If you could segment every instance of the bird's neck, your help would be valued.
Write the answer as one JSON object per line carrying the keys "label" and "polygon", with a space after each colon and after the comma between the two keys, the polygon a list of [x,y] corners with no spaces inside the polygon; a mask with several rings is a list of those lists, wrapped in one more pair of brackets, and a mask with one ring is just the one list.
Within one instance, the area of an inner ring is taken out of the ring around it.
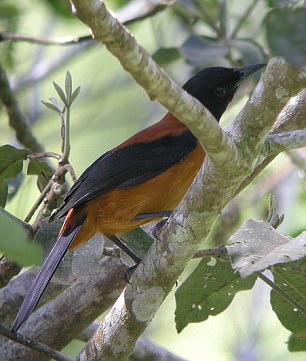
{"label": "bird's neck", "polygon": [[144,129],[137,133],[115,148],[116,149],[124,147],[133,144],[143,142],[149,142],[161,138],[165,136],[174,135],[178,135],[189,130],[187,127],[170,113],[167,113],[160,121]]}

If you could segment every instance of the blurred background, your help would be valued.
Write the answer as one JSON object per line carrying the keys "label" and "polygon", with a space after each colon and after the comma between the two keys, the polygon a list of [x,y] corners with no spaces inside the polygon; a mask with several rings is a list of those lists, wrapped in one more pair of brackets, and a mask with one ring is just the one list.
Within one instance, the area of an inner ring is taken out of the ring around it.
{"label": "blurred background", "polygon": [[[99,156],[139,130],[159,120],[166,111],[157,102],[151,102],[146,94],[121,67],[117,60],[100,45],[91,42],[62,46],[58,45],[48,46],[18,41],[0,42],[0,60],[8,75],[22,110],[26,115],[35,135],[48,151],[60,152],[60,120],[41,104],[41,100],[46,100],[55,94],[52,84],[53,80],[63,86],[66,70],[71,71],[74,87],[81,86],[81,92],[72,109],[71,128],[71,163],[78,175]],[[130,21],[129,28],[139,42],[178,83],[182,84],[199,69],[212,65],[237,66],[267,61],[272,55],[283,55],[295,66],[305,64],[305,46],[306,22],[304,1],[241,0],[193,0],[165,1],[157,8],[156,1],[107,0],[107,5],[114,11],[120,10],[120,15],[127,18],[144,4],[150,5],[152,15],[137,21]],[[226,311],[199,324],[191,324],[177,335],[174,321],[175,299],[173,290],[146,331],[145,336],[187,360],[241,361],[300,361],[305,360],[305,353],[289,353],[286,343],[290,333],[279,322],[272,310],[269,301],[269,287],[259,281],[252,291],[239,293]],[[283,154],[270,164],[251,185],[226,208],[221,226],[217,227],[204,247],[220,244],[247,218],[266,219],[269,193],[273,192],[277,197],[278,211],[285,214],[284,221],[278,230],[293,237],[305,229],[306,203],[305,175],[306,163],[306,152],[302,149],[292,154]],[[61,38],[88,35],[88,28],[71,15],[66,1],[39,0],[25,0],[21,2],[2,0],[0,4],[0,31],[15,32],[39,38]],[[10,181],[7,210],[22,220],[39,194],[35,177],[20,175],[17,179]],[[221,125],[226,126],[240,110],[258,80],[255,75],[240,90],[231,106],[221,120]],[[0,108],[0,144],[19,146],[11,129],[4,109]],[[67,354],[74,356],[82,346],[82,342],[76,341],[66,347]],[[195,268],[197,261],[192,261],[179,283]]]}

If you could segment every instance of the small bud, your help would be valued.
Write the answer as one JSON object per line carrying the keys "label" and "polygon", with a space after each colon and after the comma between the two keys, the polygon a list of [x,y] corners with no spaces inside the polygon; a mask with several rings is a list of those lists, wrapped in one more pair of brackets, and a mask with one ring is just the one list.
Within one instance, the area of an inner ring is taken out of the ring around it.
{"label": "small bud", "polygon": [[55,195],[59,196],[64,193],[64,189],[63,185],[62,185],[58,183],[54,183],[52,187],[53,191]]}

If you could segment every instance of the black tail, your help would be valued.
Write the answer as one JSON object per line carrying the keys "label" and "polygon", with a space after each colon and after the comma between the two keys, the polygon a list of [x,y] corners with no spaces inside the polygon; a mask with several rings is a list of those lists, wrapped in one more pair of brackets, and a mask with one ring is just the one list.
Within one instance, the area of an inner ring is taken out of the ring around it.
{"label": "black tail", "polygon": [[60,235],[47,257],[45,259],[38,273],[26,295],[11,328],[13,333],[16,333],[19,328],[26,320],[32,312],[36,306],[49,282],[56,270],[59,264],[62,259],[76,236],[84,221],[84,218],[73,230],[68,236]]}

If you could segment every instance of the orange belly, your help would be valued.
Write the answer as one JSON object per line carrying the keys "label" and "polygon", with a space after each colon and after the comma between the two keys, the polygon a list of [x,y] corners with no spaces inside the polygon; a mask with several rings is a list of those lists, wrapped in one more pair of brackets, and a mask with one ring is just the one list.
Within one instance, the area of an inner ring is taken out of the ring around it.
{"label": "orange belly", "polygon": [[201,146],[199,144],[184,160],[176,164],[160,174],[141,184],[124,189],[115,189],[99,196],[85,204],[81,211],[87,214],[86,219],[73,243],[73,248],[79,244],[90,239],[95,234],[99,232],[107,236],[121,234],[146,223],[159,220],[160,218],[136,220],[133,219],[139,214],[157,212],[165,210],[171,210],[176,207],[188,189],[204,160],[205,154]]}

